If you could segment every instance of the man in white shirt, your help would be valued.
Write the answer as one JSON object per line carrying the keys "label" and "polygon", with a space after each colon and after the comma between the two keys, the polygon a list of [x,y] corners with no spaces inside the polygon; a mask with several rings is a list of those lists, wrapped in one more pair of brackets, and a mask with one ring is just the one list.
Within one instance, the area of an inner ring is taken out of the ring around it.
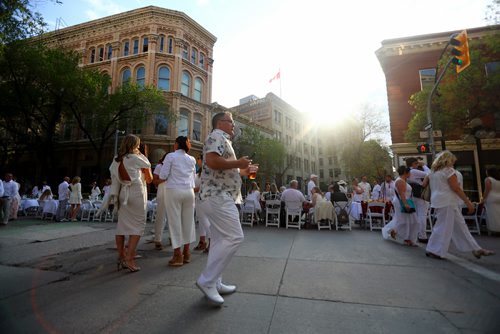
{"label": "man in white shirt", "polygon": [[7,224],[10,217],[11,210],[12,204],[12,200],[17,192],[17,183],[13,181],[13,176],[10,172],[5,175],[5,181],[3,181],[3,188],[4,192],[2,197],[3,203],[2,212],[3,210],[3,217],[2,221],[3,225]]}
{"label": "man in white shirt", "polygon": [[317,180],[318,176],[314,174],[311,174],[310,179],[310,180],[307,185],[307,195],[309,200],[313,199],[312,198],[312,194],[311,192],[314,187],[317,186]]}
{"label": "man in white shirt", "polygon": [[59,201],[55,219],[57,221],[66,221],[65,217],[66,209],[69,198],[69,182],[70,178],[66,176],[66,177],[63,178],[63,182],[60,183],[58,187],[58,201]]}
{"label": "man in white shirt", "polygon": [[394,195],[395,197],[395,183],[393,180],[391,175],[385,175],[385,180],[381,186],[381,192],[380,196],[384,201],[385,202],[392,201],[393,197]]}
{"label": "man in white shirt", "polygon": [[362,197],[362,201],[366,201],[365,202],[369,200],[371,195],[371,186],[368,181],[367,183],[367,178],[366,176],[362,176],[362,181],[358,184],[363,190]]}
{"label": "man in white shirt", "polygon": [[285,190],[281,195],[281,201],[286,203],[287,202],[300,202],[300,206],[302,203],[306,201],[306,199],[302,193],[297,189],[298,187],[298,181],[293,179],[290,183],[290,187]]}
{"label": "man in white shirt", "polygon": [[405,160],[406,164],[410,169],[410,175],[407,181],[409,185],[413,187],[413,200],[415,204],[416,212],[418,221],[420,226],[418,236],[418,241],[422,243],[427,243],[428,240],[426,230],[426,226],[427,214],[429,207],[429,203],[420,198],[420,193],[415,193],[418,188],[421,188],[424,178],[430,173],[430,169],[422,162],[424,161],[419,162],[416,158],[410,157]]}
{"label": "man in white shirt", "polygon": [[0,225],[6,225],[8,221],[8,215],[7,217],[7,221],[4,221],[5,214],[4,211],[5,213],[4,207],[5,209],[6,204],[3,197],[4,195],[4,191],[3,182],[0,178]]}
{"label": "man in white shirt", "polygon": [[342,180],[338,181],[337,183],[339,187],[340,192],[342,192],[346,194],[347,194],[347,187],[346,189],[347,184],[346,181]]}
{"label": "man in white shirt", "polygon": [[377,201],[381,198],[381,181],[377,180],[374,180],[373,184],[373,188],[371,198],[372,200]]}

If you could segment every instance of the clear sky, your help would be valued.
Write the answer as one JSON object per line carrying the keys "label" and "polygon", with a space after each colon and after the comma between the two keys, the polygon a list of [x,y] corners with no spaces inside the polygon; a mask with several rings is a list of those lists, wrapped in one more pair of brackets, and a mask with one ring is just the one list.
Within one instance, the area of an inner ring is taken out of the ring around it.
{"label": "clear sky", "polygon": [[339,120],[343,115],[350,114],[364,104],[370,104],[387,112],[387,99],[384,76],[375,54],[382,40],[386,39],[477,27],[486,25],[485,12],[490,0],[360,0],[356,1],[308,0],[183,0],[161,1],[129,0],[63,0],[63,5],[57,5],[47,0],[33,0],[52,30],[59,20],[61,28],[129,10],[151,5],[182,11],[200,24],[217,37],[214,52],[213,92],[212,101],[228,107],[237,105],[240,98],[253,94],[261,98],[271,91],[280,95],[280,83],[277,79],[270,84],[269,80],[281,69],[281,97],[300,111],[313,113],[316,117],[334,122]]}

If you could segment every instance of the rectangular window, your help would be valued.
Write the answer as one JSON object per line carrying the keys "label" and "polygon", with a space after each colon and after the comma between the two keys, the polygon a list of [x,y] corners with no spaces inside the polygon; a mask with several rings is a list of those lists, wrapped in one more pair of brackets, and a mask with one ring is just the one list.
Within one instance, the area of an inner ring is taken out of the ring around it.
{"label": "rectangular window", "polygon": [[127,40],[124,44],[124,51],[123,55],[126,56],[130,55],[129,54],[129,43]]}
{"label": "rectangular window", "polygon": [[90,63],[94,63],[95,61],[95,55],[96,51],[97,50],[93,49],[91,51],[90,59]]}
{"label": "rectangular window", "polygon": [[147,37],[144,37],[143,39],[143,43],[142,52],[144,53],[148,52],[148,47],[149,41]]}
{"label": "rectangular window", "polygon": [[169,37],[168,40],[168,47],[167,52],[170,54],[174,53],[173,52],[173,43],[174,41],[172,37]]}
{"label": "rectangular window", "polygon": [[275,121],[277,124],[281,124],[282,119],[282,115],[279,111],[275,110],[274,111]]}
{"label": "rectangular window", "polygon": [[333,177],[334,176],[333,169],[329,169],[329,177]]}
{"label": "rectangular window", "polygon": [[157,116],[156,114],[155,125],[155,135],[168,135],[168,121],[167,117],[163,114],[158,114]]}
{"label": "rectangular window", "polygon": [[188,137],[189,133],[188,128],[189,130],[189,119],[187,113],[183,112],[181,112],[178,121],[178,136],[184,136]]}
{"label": "rectangular window", "polygon": [[425,69],[419,70],[420,82],[421,86],[421,90],[423,90],[427,88],[432,88],[434,84],[436,72],[436,68],[433,68],[429,69]]}
{"label": "rectangular window", "polygon": [[197,114],[194,116],[193,123],[193,134],[192,139],[197,141],[201,141],[202,139],[201,135],[202,127],[202,123],[201,116]]}
{"label": "rectangular window", "polygon": [[319,158],[319,166],[322,167],[323,165],[323,158]]}
{"label": "rectangular window", "polygon": [[183,48],[182,55],[183,59],[188,60],[188,45],[184,45]]}
{"label": "rectangular window", "polygon": [[333,160],[332,157],[329,157],[328,159],[329,165],[332,165],[333,164]]}
{"label": "rectangular window", "polygon": [[104,49],[105,48],[101,47],[99,49],[99,61],[103,61],[104,59]]}
{"label": "rectangular window", "polygon": [[281,142],[282,139],[282,135],[280,131],[276,131],[276,139]]}
{"label": "rectangular window", "polygon": [[163,36],[160,36],[159,47],[159,52],[164,52],[164,46],[165,40],[165,36],[161,35]]}
{"label": "rectangular window", "polygon": [[192,48],[191,53],[191,62],[192,64],[196,64],[197,62],[197,50],[194,48]]}
{"label": "rectangular window", "polygon": [[319,173],[320,175],[319,176],[321,179],[324,178],[324,173],[323,169],[320,169]]}
{"label": "rectangular window", "polygon": [[133,42],[133,54],[138,54],[139,46],[139,40],[137,39],[136,38]]}
{"label": "rectangular window", "polygon": [[110,45],[108,45],[107,52],[107,59],[110,60],[111,60],[112,56],[112,46]]}
{"label": "rectangular window", "polygon": [[199,67],[204,69],[205,67],[205,56],[204,54],[200,52],[199,61]]}

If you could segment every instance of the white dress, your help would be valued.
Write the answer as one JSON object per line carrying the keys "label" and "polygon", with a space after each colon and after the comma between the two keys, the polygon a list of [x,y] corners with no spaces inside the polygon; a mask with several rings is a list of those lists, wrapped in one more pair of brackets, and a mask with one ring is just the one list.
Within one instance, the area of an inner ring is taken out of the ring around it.
{"label": "white dress", "polygon": [[[386,239],[390,238],[390,234],[391,230],[395,232],[397,240],[409,240],[416,243],[419,226],[416,213],[407,213],[401,212],[401,205],[398,196],[395,194],[392,200],[394,208],[394,215],[392,219],[382,230],[382,234],[385,240]],[[405,198],[407,199],[411,198],[412,194],[412,189],[410,185],[406,182]],[[395,181],[397,182],[400,178]]]}
{"label": "white dress", "polygon": [[82,199],[81,188],[81,184],[79,183],[75,183],[77,184],[72,184],[70,185],[71,191],[70,190],[69,203],[72,204],[81,204]]}
{"label": "white dress", "polygon": [[141,169],[144,168],[150,168],[151,164],[145,156],[137,154],[129,154],[123,157],[123,164],[130,178],[130,181],[121,180],[118,172],[119,163],[114,160],[110,167],[112,183],[111,195],[119,195],[118,210],[118,219],[116,235],[143,235],[146,224],[147,192],[145,179]]}
{"label": "white dress", "polygon": [[488,231],[495,232],[500,232],[500,181],[490,177],[487,178],[491,181],[491,189],[485,201],[486,212],[487,216],[486,219]]}

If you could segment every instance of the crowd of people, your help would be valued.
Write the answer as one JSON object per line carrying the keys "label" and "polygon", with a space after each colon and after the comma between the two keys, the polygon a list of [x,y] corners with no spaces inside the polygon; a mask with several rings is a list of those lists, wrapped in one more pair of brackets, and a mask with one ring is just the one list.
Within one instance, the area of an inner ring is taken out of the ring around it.
{"label": "crowd of people", "polygon": [[[461,174],[453,167],[457,158],[449,151],[439,152],[429,169],[423,162],[413,158],[406,159],[406,165],[398,168],[398,177],[394,181],[391,174],[370,184],[367,177],[354,178],[349,187],[344,180],[332,183],[324,194],[318,185],[318,175],[311,175],[305,192],[300,191],[298,180],[291,180],[287,188],[279,188],[273,183],[266,183],[262,193],[257,182],[253,181],[244,201],[241,193],[243,177],[257,172],[258,166],[245,156],[236,158],[231,140],[234,135],[234,122],[230,112],[220,112],[212,118],[212,131],[205,141],[202,156],[197,160],[189,154],[191,147],[190,140],[182,135],[176,138],[173,152],[164,155],[152,173],[151,163],[141,149],[139,137],[129,134],[122,141],[120,147],[109,168],[111,177],[101,191],[95,181],[90,186],[90,199],[95,201],[103,195],[106,205],[113,205],[118,217],[115,238],[117,253],[116,269],[137,272],[142,269],[136,262],[136,249],[145,231],[147,215],[147,185],[151,183],[157,188],[154,248],[161,251],[164,227],[168,223],[169,239],[174,254],[167,264],[172,267],[181,267],[191,262],[190,245],[196,241],[195,220],[199,222],[199,241],[194,249],[208,253],[206,266],[196,281],[196,285],[211,303],[221,306],[224,302],[223,295],[235,292],[237,286],[223,283],[222,274],[244,239],[239,210],[242,205],[251,205],[258,217],[263,217],[266,201],[277,200],[284,206],[294,203],[330,221],[335,214],[332,203],[350,203],[349,211],[352,219],[360,223],[363,219],[363,203],[374,201],[389,203],[393,210],[392,220],[381,229],[384,239],[399,241],[408,246],[415,246],[417,242],[426,244],[426,256],[440,260],[446,257],[451,241],[461,251],[471,251],[476,258],[493,255],[492,251],[480,247],[470,233],[462,214],[461,206],[465,205],[470,213],[475,208],[464,192]],[[80,177],[76,176],[71,180],[66,176],[58,187],[58,208],[55,221],[75,220],[82,204],[82,189]],[[500,180],[498,170],[492,167],[488,172],[483,200],[488,212],[488,229],[500,233]],[[9,219],[16,219],[20,201],[19,185],[8,172],[0,185],[0,211],[2,224],[7,224]],[[33,189],[32,196],[43,201],[54,199],[50,187],[46,183]],[[426,223],[429,206],[434,210],[436,220],[431,235],[427,238]],[[430,201],[422,194],[430,189]],[[69,205],[69,217],[65,212]]]}

